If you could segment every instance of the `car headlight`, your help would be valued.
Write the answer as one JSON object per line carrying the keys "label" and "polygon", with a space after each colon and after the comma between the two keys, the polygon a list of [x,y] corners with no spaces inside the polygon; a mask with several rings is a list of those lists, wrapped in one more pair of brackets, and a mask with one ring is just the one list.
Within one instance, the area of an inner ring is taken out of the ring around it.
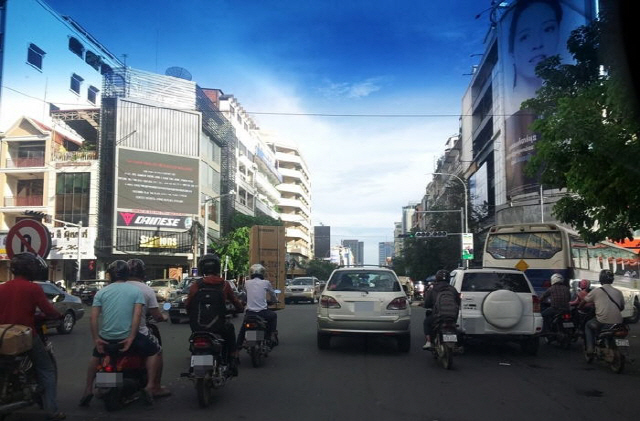
{"label": "car headlight", "polygon": [[304,290],[304,292],[309,292],[313,291],[313,288],[311,287],[305,287]]}
{"label": "car headlight", "polygon": [[286,286],[285,291],[290,292],[291,288],[288,286]]}

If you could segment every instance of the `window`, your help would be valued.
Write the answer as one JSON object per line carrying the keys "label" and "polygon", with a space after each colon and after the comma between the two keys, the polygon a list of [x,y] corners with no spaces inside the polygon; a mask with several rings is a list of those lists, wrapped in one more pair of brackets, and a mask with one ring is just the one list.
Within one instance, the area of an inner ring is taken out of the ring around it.
{"label": "window", "polygon": [[90,50],[86,51],[86,56],[85,60],[87,64],[88,64],[96,70],[100,70],[100,69],[102,62],[101,58]]}
{"label": "window", "polygon": [[81,85],[84,79],[78,75],[74,73],[71,77],[70,84],[70,89],[75,92],[75,93],[80,94]]}
{"label": "window", "polygon": [[461,292],[491,292],[497,290],[507,290],[519,293],[530,293],[531,291],[524,275],[520,274],[504,273],[479,272],[475,273],[465,273],[461,288]]}
{"label": "window", "polygon": [[57,174],[56,185],[56,193],[55,208],[56,206],[55,218],[61,220],[78,224],[81,220],[84,226],[88,226],[89,218],[90,173],[83,172],[81,173],[61,173]]}
{"label": "window", "polygon": [[83,58],[85,49],[81,42],[76,39],[77,38],[71,37],[70,36],[69,43],[69,50],[81,58]]}
{"label": "window", "polygon": [[111,67],[108,65],[103,63],[101,66],[101,74],[104,75],[112,72],[113,71]]}
{"label": "window", "polygon": [[88,91],[87,97],[88,101],[94,104],[96,104],[96,101],[97,95],[99,91],[96,87],[92,86],[89,86]]}
{"label": "window", "polygon": [[35,67],[40,70],[42,69],[44,55],[46,54],[44,51],[34,44],[33,43],[29,45],[28,52],[27,62]]}

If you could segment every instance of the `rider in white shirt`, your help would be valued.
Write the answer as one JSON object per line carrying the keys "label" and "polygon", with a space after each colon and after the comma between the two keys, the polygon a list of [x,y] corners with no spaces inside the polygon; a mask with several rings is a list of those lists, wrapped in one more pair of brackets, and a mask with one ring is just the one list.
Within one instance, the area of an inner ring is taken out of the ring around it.
{"label": "rider in white shirt", "polygon": [[[271,345],[277,345],[277,313],[268,308],[267,295],[268,293],[271,301],[277,301],[276,295],[270,281],[264,279],[265,269],[261,264],[253,264],[250,269],[250,273],[251,279],[246,280],[244,285],[246,293],[246,314],[255,314],[260,316],[266,320],[267,324],[266,340],[271,340],[272,334],[275,334]],[[244,339],[245,329],[243,324],[240,330],[237,341],[238,347],[242,346]]]}

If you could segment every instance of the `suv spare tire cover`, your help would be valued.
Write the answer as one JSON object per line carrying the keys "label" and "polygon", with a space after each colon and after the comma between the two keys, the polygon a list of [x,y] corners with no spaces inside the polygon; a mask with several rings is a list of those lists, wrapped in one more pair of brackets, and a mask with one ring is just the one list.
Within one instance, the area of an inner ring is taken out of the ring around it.
{"label": "suv spare tire cover", "polygon": [[524,306],[519,296],[512,291],[506,290],[497,290],[490,293],[486,296],[482,305],[482,313],[487,322],[498,328],[506,329],[516,326],[522,318]]}

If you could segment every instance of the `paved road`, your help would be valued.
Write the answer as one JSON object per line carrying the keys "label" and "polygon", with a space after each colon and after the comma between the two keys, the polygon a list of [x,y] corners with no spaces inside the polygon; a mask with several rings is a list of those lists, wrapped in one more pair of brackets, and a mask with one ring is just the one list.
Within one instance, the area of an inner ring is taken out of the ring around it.
{"label": "paved road", "polygon": [[[198,408],[194,387],[188,380],[179,378],[179,373],[187,368],[189,355],[187,349],[188,325],[161,325],[165,349],[165,369],[164,382],[175,393],[170,397],[157,400],[151,410],[137,403],[113,414],[105,412],[101,401],[94,401],[89,409],[77,408],[91,345],[87,319],[80,320],[72,335],[52,335],[61,373],[59,384],[60,404],[71,420],[209,420],[213,418],[228,420],[386,420],[446,421],[487,420],[571,420],[636,419],[640,406],[637,399],[640,371],[637,364],[631,364],[623,375],[616,375],[603,365],[586,365],[577,347],[570,352],[543,345],[538,357],[524,356],[516,346],[496,346],[474,347],[454,359],[454,370],[446,371],[437,366],[431,356],[420,349],[422,344],[421,325],[424,311],[416,307],[412,320],[412,348],[409,354],[396,352],[395,341],[387,339],[335,338],[329,351],[318,351],[315,339],[315,305],[290,305],[278,314],[281,345],[275,349],[262,368],[254,370],[246,353],[242,355],[241,375],[218,392],[213,405],[206,409]],[[640,356],[639,324],[632,327],[632,359]],[[32,410],[10,417],[9,421],[43,419],[40,413]]]}

